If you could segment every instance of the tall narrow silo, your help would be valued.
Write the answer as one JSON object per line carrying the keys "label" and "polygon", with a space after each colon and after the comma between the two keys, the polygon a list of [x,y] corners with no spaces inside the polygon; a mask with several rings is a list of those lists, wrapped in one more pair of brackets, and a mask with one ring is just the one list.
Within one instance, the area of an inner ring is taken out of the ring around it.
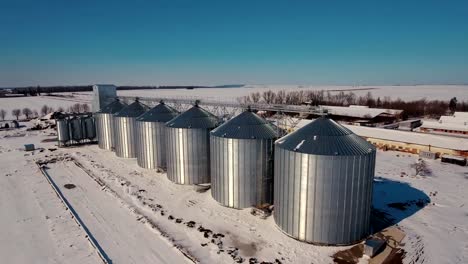
{"label": "tall narrow silo", "polygon": [[195,106],[166,123],[167,130],[166,131],[168,145],[167,146],[167,175],[169,180],[179,184],[201,184],[210,182],[210,177],[209,132],[218,125],[218,118],[212,114],[201,108],[196,104]]}
{"label": "tall narrow silo", "polygon": [[233,118],[211,132],[210,142],[211,168],[211,189],[213,198],[222,205],[229,207],[241,209],[266,203],[272,204],[273,194],[273,152],[274,140],[279,137],[276,128],[267,121],[249,110],[248,110]]}
{"label": "tall narrow silo", "polygon": [[137,162],[140,167],[151,169],[166,169],[166,143],[167,143],[165,123],[178,115],[178,111],[165,104],[161,101],[158,105],[139,117],[138,116],[136,124],[137,144]]}
{"label": "tall narrow silo", "polygon": [[135,128],[136,118],[141,115],[145,113],[149,108],[145,105],[142,104],[137,100],[121,110],[115,114],[113,118],[114,130],[114,148],[115,152],[118,157],[127,158],[136,158],[136,137]]}
{"label": "tall narrow silo", "polygon": [[96,127],[97,136],[99,148],[109,150],[113,150],[114,141],[113,130],[113,115],[127,106],[126,104],[121,102],[117,99],[115,101],[109,104],[94,114]]}
{"label": "tall narrow silo", "polygon": [[287,234],[299,240],[322,245],[348,245],[359,241],[369,235],[370,229],[370,219],[376,150],[374,146],[334,121],[325,117],[321,117],[300,129],[276,141],[275,145],[274,200],[274,218],[278,226]]}

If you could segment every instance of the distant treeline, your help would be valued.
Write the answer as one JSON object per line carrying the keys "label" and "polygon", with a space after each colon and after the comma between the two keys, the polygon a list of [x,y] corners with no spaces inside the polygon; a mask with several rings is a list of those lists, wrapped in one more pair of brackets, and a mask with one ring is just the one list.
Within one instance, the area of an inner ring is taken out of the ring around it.
{"label": "distant treeline", "polygon": [[[26,96],[31,94],[32,96],[51,93],[70,92],[81,92],[92,91],[92,85],[86,85],[84,86],[51,86],[43,87],[39,86],[35,87],[24,87],[4,88],[0,88],[1,89],[6,89],[10,90],[12,94],[22,94]],[[178,86],[117,86],[117,90],[137,90],[160,89],[184,89],[207,88],[235,88],[244,86],[240,85],[234,84],[236,85],[207,86],[196,86],[192,85]]]}
{"label": "distant treeline", "polygon": [[417,100],[405,101],[399,98],[393,100],[390,96],[378,97],[374,97],[370,91],[366,95],[358,96],[352,92],[334,92],[319,90],[303,90],[289,91],[281,90],[276,92],[269,90],[262,92],[252,92],[251,94],[237,98],[238,102],[246,104],[253,103],[279,104],[296,105],[307,104],[316,106],[321,105],[340,106],[359,105],[374,108],[397,109],[404,110],[403,118],[414,117],[422,117],[424,116],[437,118],[448,113],[456,111],[468,111],[468,101],[459,101],[454,97],[450,100],[446,101],[442,100],[428,100],[424,98]]}
{"label": "distant treeline", "polygon": [[[39,112],[37,109],[31,109],[28,107],[21,109],[18,108],[11,111],[11,115],[15,117],[17,121],[22,116],[24,116],[26,120],[30,120],[32,118],[36,118],[47,115],[47,114],[55,112],[81,113],[88,113],[90,110],[89,105],[85,103],[80,104],[80,102],[68,107],[69,108],[59,107],[56,109],[47,105],[47,104],[43,105]],[[7,112],[3,109],[0,109],[0,118],[3,122],[5,120]]]}

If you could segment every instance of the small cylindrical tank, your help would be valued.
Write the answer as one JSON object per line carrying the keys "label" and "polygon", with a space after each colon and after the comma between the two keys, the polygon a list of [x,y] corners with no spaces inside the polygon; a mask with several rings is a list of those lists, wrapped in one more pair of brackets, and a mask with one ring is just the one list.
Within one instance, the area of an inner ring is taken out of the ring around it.
{"label": "small cylindrical tank", "polygon": [[93,117],[92,116],[89,116],[82,118],[82,126],[84,137],[85,138],[89,140],[94,140],[96,137],[96,132],[95,121]]}
{"label": "small cylindrical tank", "polygon": [[210,177],[209,132],[218,125],[218,118],[200,107],[196,104],[195,106],[166,123],[167,147],[167,176],[170,181],[180,184],[201,184],[210,182]]}
{"label": "small cylindrical tank", "polygon": [[82,126],[80,118],[75,117],[71,119],[70,118],[69,124],[71,135],[71,139],[77,142],[81,141],[83,138],[84,140]]}
{"label": "small cylindrical tank", "polygon": [[114,137],[114,148],[115,152],[118,157],[127,158],[136,158],[136,136],[135,129],[136,118],[146,112],[149,108],[137,100],[131,104],[124,108],[114,115],[113,119],[114,131],[113,135]]}
{"label": "small cylindrical tank", "polygon": [[165,123],[178,115],[177,111],[171,107],[165,104],[161,100],[160,104],[148,111],[136,119],[136,126],[137,162],[140,167],[151,169],[159,169],[166,170],[166,143],[167,143]]}
{"label": "small cylindrical tank", "polygon": [[348,245],[364,239],[370,233],[370,220],[376,151],[374,146],[341,125],[326,117],[321,117],[292,133],[276,141],[275,146],[274,193],[274,218],[277,225],[287,234],[299,240],[322,245]]}
{"label": "small cylindrical tank", "polygon": [[127,106],[126,104],[121,102],[117,99],[115,101],[102,108],[102,109],[95,113],[94,113],[96,129],[97,137],[99,148],[109,150],[113,150],[114,141],[113,130],[113,115]]}
{"label": "small cylindrical tank", "polygon": [[65,118],[62,119],[58,119],[56,123],[57,137],[58,141],[60,144],[64,144],[68,142],[70,139],[70,129],[67,118],[66,120]]}
{"label": "small cylindrical tank", "polygon": [[247,110],[212,131],[210,136],[211,174],[211,189],[212,197],[222,205],[238,209],[265,204],[273,204],[273,149],[274,141],[278,136],[277,129],[267,121],[249,110]]}

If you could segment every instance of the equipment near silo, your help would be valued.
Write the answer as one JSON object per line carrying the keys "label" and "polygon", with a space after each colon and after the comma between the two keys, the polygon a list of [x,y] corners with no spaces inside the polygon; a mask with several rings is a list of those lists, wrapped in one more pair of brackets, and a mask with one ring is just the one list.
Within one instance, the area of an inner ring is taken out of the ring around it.
{"label": "equipment near silo", "polygon": [[70,140],[70,132],[68,119],[64,119],[66,118],[62,119],[56,120],[56,125],[58,144],[60,146],[65,146]]}
{"label": "equipment near silo", "polygon": [[219,121],[217,117],[195,104],[193,107],[166,123],[167,147],[167,173],[168,179],[175,183],[192,185],[197,184],[210,183],[210,177],[209,132],[218,125]]}
{"label": "equipment near silo", "polygon": [[123,109],[127,104],[121,102],[116,98],[114,101],[100,110],[94,114],[97,134],[97,137],[99,148],[109,150],[113,150],[114,145],[113,126],[113,115]]}
{"label": "equipment near silo", "polygon": [[277,129],[267,121],[254,113],[249,109],[225,123],[211,132],[210,142],[211,168],[211,189],[213,198],[221,204],[225,206],[239,209],[266,204],[272,204],[273,194],[273,151],[274,141],[278,136]]}
{"label": "equipment near silo", "polygon": [[113,120],[114,132],[113,134],[115,142],[114,148],[115,152],[118,157],[127,158],[136,158],[136,135],[135,128],[136,118],[141,115],[145,113],[149,108],[149,107],[140,103],[137,98],[133,103],[122,109],[113,116]]}
{"label": "equipment near silo", "polygon": [[83,132],[84,138],[91,140],[94,140],[96,137],[96,130],[95,121],[93,117],[92,116],[88,116],[86,117],[82,117],[81,122],[82,122]]}
{"label": "equipment near silo", "polygon": [[94,124],[94,119],[91,113],[71,113],[65,114],[61,113],[55,117],[56,122],[56,126],[58,146],[63,147],[73,145],[77,145],[84,144],[95,143],[96,128]]}
{"label": "equipment near silo", "polygon": [[137,162],[140,167],[150,169],[157,169],[166,170],[166,130],[165,123],[178,115],[178,111],[165,104],[161,100],[160,104],[150,110],[136,119],[136,126]]}
{"label": "equipment near silo", "polygon": [[290,236],[299,240],[322,245],[346,245],[354,243],[366,237],[370,231],[370,219],[376,150],[374,146],[344,127],[326,117],[321,117],[298,130],[276,141],[275,146],[274,201],[274,218],[280,229]]}
{"label": "equipment near silo", "polygon": [[81,119],[77,117],[74,117],[69,120],[69,124],[71,135],[71,139],[76,142],[74,143],[79,143],[83,138],[84,140],[83,133],[83,128],[81,123]]}

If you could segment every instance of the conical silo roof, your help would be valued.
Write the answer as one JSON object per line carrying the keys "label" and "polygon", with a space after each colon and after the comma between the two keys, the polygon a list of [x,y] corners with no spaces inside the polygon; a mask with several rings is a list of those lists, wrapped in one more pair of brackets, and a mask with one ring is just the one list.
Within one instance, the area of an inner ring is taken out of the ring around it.
{"label": "conical silo roof", "polygon": [[376,149],[374,146],[348,129],[332,120],[326,117],[321,117],[292,133],[276,141],[276,145],[283,149],[303,153],[315,155],[340,156],[345,156],[364,155]]}
{"label": "conical silo roof", "polygon": [[178,115],[178,111],[162,102],[159,103],[161,104],[159,104],[142,115],[137,118],[137,121],[150,122],[164,122],[164,123],[172,119]]}
{"label": "conical silo roof", "polygon": [[118,112],[128,105],[122,102],[118,99],[115,100],[115,101],[107,105],[100,109],[97,113],[104,113],[113,114]]}
{"label": "conical silo roof", "polygon": [[219,122],[218,118],[214,115],[202,108],[195,104],[193,107],[181,114],[166,123],[166,126],[170,127],[179,128],[208,128],[208,129],[216,127]]}
{"label": "conical silo roof", "polygon": [[273,139],[279,137],[276,128],[267,121],[251,111],[247,110],[233,118],[211,132],[213,136],[229,138],[242,139]]}
{"label": "conical silo roof", "polygon": [[137,100],[136,101],[129,105],[124,108],[115,114],[115,117],[137,117],[149,110],[149,107],[141,103]]}

